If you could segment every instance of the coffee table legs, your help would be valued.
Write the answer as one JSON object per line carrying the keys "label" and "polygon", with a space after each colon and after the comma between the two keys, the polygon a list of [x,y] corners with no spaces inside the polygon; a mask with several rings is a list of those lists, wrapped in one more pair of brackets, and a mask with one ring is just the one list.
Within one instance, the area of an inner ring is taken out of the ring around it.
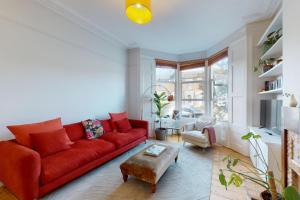
{"label": "coffee table legs", "polygon": [[128,178],[128,175],[122,172],[124,182],[127,182]]}
{"label": "coffee table legs", "polygon": [[151,192],[154,193],[156,192],[156,184],[151,184]]}

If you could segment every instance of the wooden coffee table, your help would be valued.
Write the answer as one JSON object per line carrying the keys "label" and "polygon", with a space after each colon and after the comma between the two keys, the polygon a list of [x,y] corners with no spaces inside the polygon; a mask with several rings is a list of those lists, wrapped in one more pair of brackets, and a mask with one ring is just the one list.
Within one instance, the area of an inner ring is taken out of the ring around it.
{"label": "wooden coffee table", "polygon": [[174,161],[177,162],[179,151],[179,147],[169,146],[171,145],[159,144],[168,148],[157,157],[150,156],[144,155],[144,151],[152,145],[149,146],[138,153],[129,158],[128,160],[121,164],[120,168],[122,173],[124,182],[128,181],[127,180],[129,175],[136,177],[138,179],[151,184],[151,189],[152,193],[156,193],[156,187],[157,183],[162,176],[168,168]]}

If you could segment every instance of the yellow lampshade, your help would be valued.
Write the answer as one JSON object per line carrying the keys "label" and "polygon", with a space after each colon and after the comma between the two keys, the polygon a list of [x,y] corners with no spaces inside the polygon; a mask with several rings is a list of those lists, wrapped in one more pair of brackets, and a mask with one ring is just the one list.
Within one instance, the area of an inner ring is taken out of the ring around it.
{"label": "yellow lampshade", "polygon": [[126,14],[129,19],[134,22],[138,24],[146,24],[151,21],[152,17],[151,8],[151,0],[126,0]]}

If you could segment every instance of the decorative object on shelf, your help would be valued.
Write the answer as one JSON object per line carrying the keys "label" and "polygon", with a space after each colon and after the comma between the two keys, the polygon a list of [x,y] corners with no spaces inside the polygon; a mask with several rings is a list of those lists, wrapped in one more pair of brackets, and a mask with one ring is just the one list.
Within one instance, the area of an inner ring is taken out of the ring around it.
{"label": "decorative object on shelf", "polygon": [[262,47],[262,52],[265,53],[282,37],[282,28],[281,28],[276,31],[274,31],[268,34],[267,39],[263,44]]}
{"label": "decorative object on shelf", "polygon": [[151,0],[126,0],[126,14],[129,19],[135,23],[142,25],[145,24],[149,23],[152,19],[151,4]]}
{"label": "decorative object on shelf", "polygon": [[292,107],[297,107],[298,103],[296,98],[294,94],[289,93],[285,93],[284,95],[285,97],[289,97],[290,99],[289,106]]}
{"label": "decorative object on shelf", "polygon": [[259,59],[259,60],[258,64],[253,67],[254,72],[264,73],[269,70],[274,66],[274,62],[276,59],[274,58],[270,58],[265,60]]}
{"label": "decorative object on shelf", "polygon": [[[265,191],[261,193],[262,200],[282,200],[283,198],[286,200],[300,200],[300,195],[295,188],[291,186],[284,188],[282,194],[278,193],[276,188],[275,181],[281,181],[275,179],[273,172],[269,170],[269,167],[263,154],[258,140],[261,136],[250,132],[242,137],[243,140],[247,140],[251,146],[253,146],[256,153],[256,157],[264,163],[266,170],[264,171],[255,167],[255,168],[259,173],[259,175],[264,177],[264,179],[257,177],[257,173],[247,167],[248,163],[242,160],[235,158],[231,156],[226,156],[223,160],[227,165],[227,169],[220,169],[219,178],[220,183],[227,189],[232,184],[237,187],[239,187],[243,184],[244,180],[248,180],[266,189]],[[246,169],[250,171],[239,171],[234,168],[239,164],[245,166],[245,170]],[[229,180],[226,179],[224,172],[230,173]]]}
{"label": "decorative object on shelf", "polygon": [[154,102],[156,106],[156,110],[157,109],[155,113],[159,121],[159,127],[155,129],[156,139],[161,140],[165,140],[166,138],[167,133],[167,129],[162,127],[163,109],[169,104],[167,96],[165,92],[163,92],[159,94],[155,91],[154,96]]}

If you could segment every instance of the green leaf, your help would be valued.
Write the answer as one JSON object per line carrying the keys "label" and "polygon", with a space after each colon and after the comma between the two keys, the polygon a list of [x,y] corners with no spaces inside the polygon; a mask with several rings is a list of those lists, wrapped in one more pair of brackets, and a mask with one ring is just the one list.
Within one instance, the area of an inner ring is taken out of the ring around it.
{"label": "green leaf", "polygon": [[229,160],[230,156],[225,156],[227,157],[224,157],[222,161],[224,162],[225,161]]}
{"label": "green leaf", "polygon": [[234,159],[232,166],[234,167],[235,166],[238,164],[239,159]]}
{"label": "green leaf", "polygon": [[254,140],[255,139],[257,139],[261,138],[261,135],[260,135],[256,134],[258,135],[253,135]]}
{"label": "green leaf", "polygon": [[234,173],[232,174],[231,175],[230,179],[232,179],[232,183],[237,187],[240,187],[242,185],[243,181],[243,179],[238,175]]}
{"label": "green leaf", "polygon": [[219,180],[221,184],[221,185],[225,186],[225,187],[227,191],[227,182],[224,174],[222,170],[220,170],[219,179]]}
{"label": "green leaf", "polygon": [[243,140],[249,140],[254,134],[251,132],[249,132],[249,133],[241,137]]}
{"label": "green leaf", "polygon": [[286,188],[285,188],[283,192],[283,197],[284,195],[285,200],[300,200],[300,195],[294,187],[290,186]]}

